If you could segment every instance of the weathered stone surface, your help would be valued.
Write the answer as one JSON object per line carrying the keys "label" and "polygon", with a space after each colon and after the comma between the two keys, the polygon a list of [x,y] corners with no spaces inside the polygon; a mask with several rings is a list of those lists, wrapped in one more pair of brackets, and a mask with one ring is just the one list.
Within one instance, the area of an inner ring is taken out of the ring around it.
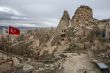
{"label": "weathered stone surface", "polygon": [[96,22],[100,30],[105,32],[105,36],[106,38],[110,38],[110,19],[104,19],[102,20],[97,20]]}
{"label": "weathered stone surface", "polygon": [[83,26],[90,25],[91,21],[92,23],[93,16],[92,9],[90,7],[81,5],[76,11],[74,16],[72,18],[71,22],[71,26],[75,27],[76,26]]}
{"label": "weathered stone surface", "polygon": [[66,29],[69,25],[70,17],[68,13],[69,12],[65,10],[62,17],[61,18],[61,19],[58,25],[57,30],[61,30]]}

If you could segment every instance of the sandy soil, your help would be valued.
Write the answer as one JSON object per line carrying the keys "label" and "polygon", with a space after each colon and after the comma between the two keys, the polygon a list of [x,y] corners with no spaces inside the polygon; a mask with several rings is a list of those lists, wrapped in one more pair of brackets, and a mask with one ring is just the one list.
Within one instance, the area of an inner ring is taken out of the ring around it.
{"label": "sandy soil", "polygon": [[[63,66],[63,70],[64,68],[63,73],[65,73],[100,73],[99,69],[95,67],[95,65],[90,62],[89,63],[89,59],[87,55],[85,54],[81,54],[79,55],[72,55],[66,59],[64,63],[62,64]],[[85,71],[86,71],[87,72],[85,72]]]}

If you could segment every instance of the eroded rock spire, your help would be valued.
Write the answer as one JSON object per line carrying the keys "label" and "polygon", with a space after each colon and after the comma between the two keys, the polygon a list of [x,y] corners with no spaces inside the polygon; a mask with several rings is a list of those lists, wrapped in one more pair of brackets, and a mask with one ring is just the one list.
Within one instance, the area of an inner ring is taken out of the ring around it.
{"label": "eroded rock spire", "polygon": [[58,25],[57,29],[60,30],[66,29],[69,25],[70,18],[69,14],[67,10],[64,10],[63,15],[61,18],[61,19]]}

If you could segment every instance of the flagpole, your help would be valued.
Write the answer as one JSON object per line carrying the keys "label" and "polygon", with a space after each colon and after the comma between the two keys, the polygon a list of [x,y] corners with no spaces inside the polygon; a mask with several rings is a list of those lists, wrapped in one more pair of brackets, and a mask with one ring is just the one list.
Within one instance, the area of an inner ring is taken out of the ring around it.
{"label": "flagpole", "polygon": [[10,49],[10,38],[9,29],[10,25],[8,28],[8,44],[9,54],[11,52]]}
{"label": "flagpole", "polygon": [[[12,51],[10,47],[11,47],[10,41],[11,37],[10,32],[9,34],[10,27],[9,25],[8,30],[8,45],[9,53],[12,53]],[[9,56],[9,59],[11,59],[11,56]]]}
{"label": "flagpole", "polygon": [[[1,45],[3,45],[3,35],[4,30],[2,28],[2,39],[1,37],[2,41],[1,39]],[[3,53],[1,53],[2,55],[2,61],[4,58],[3,57]],[[2,50],[4,50],[4,46],[2,48]]]}

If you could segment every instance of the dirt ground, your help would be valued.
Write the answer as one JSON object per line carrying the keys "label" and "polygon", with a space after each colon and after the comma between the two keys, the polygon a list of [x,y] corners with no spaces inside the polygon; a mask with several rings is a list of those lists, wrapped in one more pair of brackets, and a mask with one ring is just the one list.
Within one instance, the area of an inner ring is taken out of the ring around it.
{"label": "dirt ground", "polygon": [[[71,54],[68,58],[67,57],[65,61],[62,65],[64,70],[63,69],[63,73],[101,73],[100,72],[98,68],[96,68],[96,66],[89,61],[89,58],[87,54],[73,55]],[[85,72],[85,71],[86,71],[87,72]]]}

